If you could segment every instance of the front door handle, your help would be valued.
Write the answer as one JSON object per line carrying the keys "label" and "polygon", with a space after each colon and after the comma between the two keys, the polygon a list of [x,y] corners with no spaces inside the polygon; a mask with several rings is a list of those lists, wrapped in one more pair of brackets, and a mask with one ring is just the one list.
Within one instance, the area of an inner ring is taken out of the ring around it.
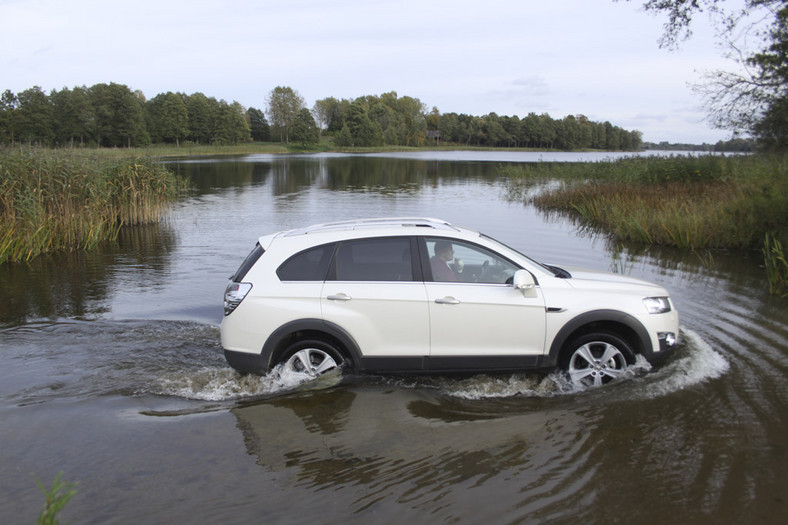
{"label": "front door handle", "polygon": [[451,305],[460,304],[460,300],[450,296],[446,296],[448,297],[440,298],[435,300],[435,303],[440,304],[449,304]]}
{"label": "front door handle", "polygon": [[340,293],[338,294],[334,294],[326,296],[328,300],[337,301],[347,301],[351,300],[351,297],[344,293]]}

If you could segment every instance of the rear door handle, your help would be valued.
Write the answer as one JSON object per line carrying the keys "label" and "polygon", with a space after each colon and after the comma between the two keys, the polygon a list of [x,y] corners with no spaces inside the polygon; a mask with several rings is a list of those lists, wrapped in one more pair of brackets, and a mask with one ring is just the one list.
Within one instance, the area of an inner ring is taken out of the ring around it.
{"label": "rear door handle", "polygon": [[351,300],[351,297],[344,293],[340,293],[338,294],[334,294],[326,296],[328,300],[337,301],[347,301]]}
{"label": "rear door handle", "polygon": [[440,304],[449,304],[451,305],[460,304],[460,300],[457,299],[453,297],[447,296],[448,297],[440,298],[435,300],[435,303]]}

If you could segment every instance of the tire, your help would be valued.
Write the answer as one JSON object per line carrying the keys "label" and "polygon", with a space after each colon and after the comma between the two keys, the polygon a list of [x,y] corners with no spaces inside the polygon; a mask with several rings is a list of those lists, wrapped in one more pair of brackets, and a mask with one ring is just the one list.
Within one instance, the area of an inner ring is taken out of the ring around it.
{"label": "tire", "polygon": [[343,367],[345,361],[340,351],[329,343],[319,340],[303,340],[291,344],[282,354],[277,364],[281,364],[284,370],[291,373],[304,375],[313,380],[327,372]]}
{"label": "tire", "polygon": [[634,363],[634,354],[629,344],[618,336],[609,333],[602,332],[585,334],[574,339],[565,347],[560,365],[568,374],[571,380],[575,385],[584,387],[604,385],[620,376],[630,364]]}

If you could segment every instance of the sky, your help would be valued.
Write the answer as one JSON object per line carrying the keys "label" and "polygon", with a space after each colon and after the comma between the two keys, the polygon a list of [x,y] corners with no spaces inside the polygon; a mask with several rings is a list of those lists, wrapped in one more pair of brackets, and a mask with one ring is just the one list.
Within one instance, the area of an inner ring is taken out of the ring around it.
{"label": "sky", "polygon": [[707,71],[733,68],[715,44],[713,32],[705,17],[698,17],[693,37],[671,52],[658,46],[665,18],[642,10],[642,1],[584,0],[276,0],[157,0],[0,0],[0,92],[9,89],[16,93],[35,86],[50,90],[115,82],[143,92],[148,99],[167,91],[202,94],[266,111],[266,97],[276,86],[288,86],[301,93],[310,109],[319,98],[353,98],[390,92],[419,99],[429,109],[480,116],[492,113],[509,116],[546,113],[557,119],[572,114],[642,132],[645,142],[712,143],[730,138],[730,132],[712,128],[707,122],[702,98],[690,88]]}

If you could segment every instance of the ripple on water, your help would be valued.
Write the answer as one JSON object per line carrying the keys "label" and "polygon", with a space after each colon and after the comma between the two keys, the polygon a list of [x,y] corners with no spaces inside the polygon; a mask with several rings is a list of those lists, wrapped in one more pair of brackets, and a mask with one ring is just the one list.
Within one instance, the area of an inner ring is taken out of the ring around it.
{"label": "ripple on water", "polygon": [[[221,354],[217,327],[189,322],[161,321],[107,321],[91,322],[70,321],[27,326],[4,331],[6,363],[19,369],[15,374],[31,375],[22,391],[13,394],[24,403],[44,402],[48,399],[112,394],[169,396],[200,401],[229,401],[280,395],[295,391],[331,388],[343,380],[341,373],[329,374],[315,382],[305,382],[304,378],[278,368],[263,376],[239,374],[226,364]],[[574,385],[564,374],[556,372],[549,374],[526,373],[505,375],[445,376],[353,376],[355,381],[375,383],[381,381],[400,388],[423,388],[435,390],[444,395],[471,400],[520,397],[540,398],[581,393],[585,390]],[[728,361],[696,333],[685,329],[680,347],[667,362],[652,369],[646,361],[640,358],[614,386],[616,391],[624,389],[628,398],[651,398],[664,396],[719,377],[729,371]]]}

